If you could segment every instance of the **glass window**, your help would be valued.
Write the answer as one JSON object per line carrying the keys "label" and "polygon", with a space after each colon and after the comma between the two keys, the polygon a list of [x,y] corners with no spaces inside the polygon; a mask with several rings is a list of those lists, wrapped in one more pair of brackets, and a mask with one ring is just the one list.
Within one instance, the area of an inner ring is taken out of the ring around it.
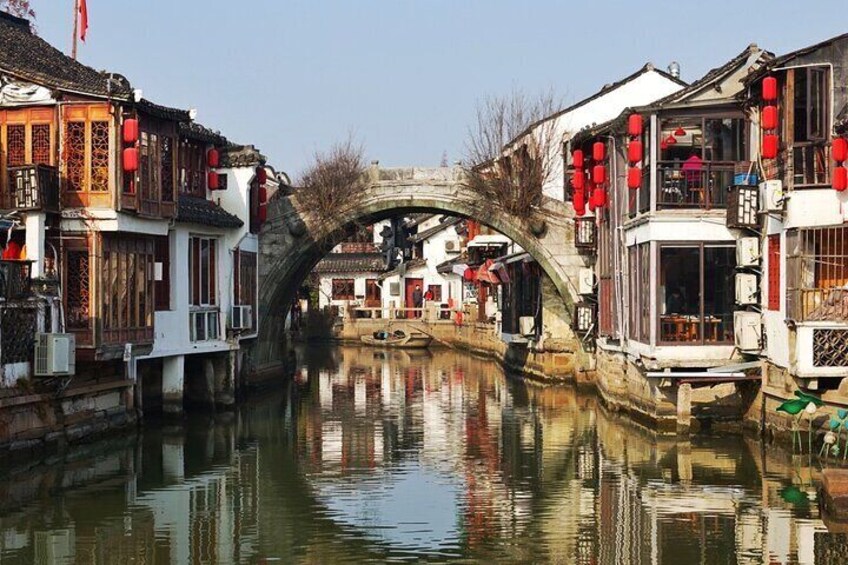
{"label": "glass window", "polygon": [[660,343],[724,343],[733,341],[732,322],[734,303],[735,248],[728,246],[708,246],[697,244],[684,246],[661,246],[660,251],[659,295],[660,311]]}

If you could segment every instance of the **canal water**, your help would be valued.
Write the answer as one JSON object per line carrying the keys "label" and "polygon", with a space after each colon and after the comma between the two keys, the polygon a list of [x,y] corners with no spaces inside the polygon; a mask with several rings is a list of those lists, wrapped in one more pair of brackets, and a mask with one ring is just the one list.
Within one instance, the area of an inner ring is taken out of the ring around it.
{"label": "canal water", "polygon": [[817,473],[804,460],[735,435],[697,436],[688,441],[655,436],[627,419],[607,412],[594,397],[563,386],[544,386],[506,377],[496,364],[453,351],[411,352],[350,348],[312,347],[299,353],[300,364],[287,387],[249,399],[235,413],[189,418],[183,423],[148,423],[140,435],[94,443],[39,462],[5,463],[0,474],[0,563],[312,563],[414,561],[617,564],[622,563],[847,563],[848,538],[830,532],[817,507]]}

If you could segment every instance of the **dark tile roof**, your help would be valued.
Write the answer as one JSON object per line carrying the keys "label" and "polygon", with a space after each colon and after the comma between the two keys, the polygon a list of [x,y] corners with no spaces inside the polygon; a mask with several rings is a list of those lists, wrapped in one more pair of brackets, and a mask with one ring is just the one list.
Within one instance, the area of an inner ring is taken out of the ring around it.
{"label": "dark tile roof", "polygon": [[179,125],[179,132],[182,137],[192,140],[220,146],[227,145],[227,140],[223,135],[204,126],[196,122],[182,121]]}
{"label": "dark tile roof", "polygon": [[142,99],[134,106],[140,111],[161,119],[183,122],[187,122],[190,120],[189,111],[170,107],[157,104],[147,99]]}
{"label": "dark tile roof", "polygon": [[449,217],[444,219],[437,225],[415,235],[409,237],[408,240],[412,243],[423,241],[444,230],[452,226],[459,224],[462,220],[460,217]]}
{"label": "dark tile roof", "polygon": [[206,199],[185,194],[181,194],[179,198],[177,221],[184,223],[192,223],[224,228],[235,228],[243,226],[244,222],[238,217],[228,212],[213,202]]}
{"label": "dark tile roof", "polygon": [[415,213],[407,217],[403,224],[407,228],[412,228],[417,226],[423,222],[433,217],[435,214],[425,213]]}
{"label": "dark tile roof", "polygon": [[467,264],[468,260],[467,251],[463,251],[460,255],[452,259],[447,260],[437,265],[436,268],[437,272],[441,274],[452,274],[452,269],[454,265]]}
{"label": "dark tile roof", "polygon": [[63,53],[32,32],[28,21],[0,11],[0,72],[10,75],[20,80],[30,81],[57,90],[99,97],[108,97],[126,100],[132,91],[128,81],[117,74],[112,77],[116,80],[111,81],[111,90],[107,84],[107,79],[110,75],[82,64]]}
{"label": "dark tile roof", "polygon": [[222,151],[221,159],[222,167],[232,168],[233,167],[251,167],[265,164],[267,160],[265,156],[257,149],[252,145],[243,145],[231,144]]}
{"label": "dark tile roof", "polygon": [[512,145],[527,135],[535,128],[541,124],[554,119],[579,108],[615,90],[649,72],[655,72],[666,78],[683,86],[688,86],[688,83],[678,78],[663,70],[655,68],[652,63],[647,63],[635,72],[615,82],[605,85],[597,92],[575,103],[548,116],[546,116],[529,125],[525,130],[507,143],[507,147]]}
{"label": "dark tile roof", "polygon": [[[709,71],[703,76],[691,84],[650,104],[638,107],[629,107],[624,109],[621,114],[611,120],[580,131],[572,137],[572,145],[579,145],[601,134],[617,129],[624,124],[631,113],[638,112],[651,112],[659,110],[664,106],[676,103],[684,103],[687,97],[702,90],[706,86],[712,84],[733,71],[756,51],[762,52],[758,60],[766,64],[774,55],[766,50],[760,50],[756,44],[751,44],[739,54],[726,63]],[[722,102],[717,100],[717,104]]]}
{"label": "dark tile roof", "polygon": [[378,253],[331,253],[323,258],[314,268],[314,272],[321,274],[346,273],[381,273],[386,271],[384,254]]}
{"label": "dark tile roof", "polygon": [[848,32],[809,46],[785,54],[775,58],[770,61],[756,72],[746,78],[745,83],[749,84],[761,78],[773,69],[786,66],[794,60],[798,58],[814,52],[838,42],[848,39]]}
{"label": "dark tile roof", "polygon": [[402,276],[410,270],[421,267],[426,266],[427,262],[426,258],[414,258],[399,264],[392,270],[381,274],[379,278],[382,280],[394,275],[398,275]]}

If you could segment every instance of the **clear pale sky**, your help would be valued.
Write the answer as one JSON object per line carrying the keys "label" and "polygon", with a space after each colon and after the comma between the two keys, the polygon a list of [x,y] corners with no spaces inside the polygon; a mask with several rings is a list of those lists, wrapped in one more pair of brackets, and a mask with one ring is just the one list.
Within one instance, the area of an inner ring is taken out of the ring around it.
{"label": "clear pale sky", "polygon": [[[580,3],[562,0],[88,0],[90,24],[88,42],[80,47],[80,60],[93,67],[122,73],[149,98],[161,104],[198,109],[198,121],[220,131],[233,141],[258,145],[276,168],[296,175],[314,151],[346,138],[351,131],[365,146],[368,157],[387,165],[438,165],[445,150],[451,162],[460,158],[477,99],[486,95],[507,93],[516,86],[530,93],[552,88],[571,104],[650,62],[663,69],[674,59],[680,63],[684,80],[690,81],[730,59],[753,41],[778,55],[847,31],[848,7],[846,0],[711,1],[595,0]],[[70,51],[73,0],[33,0],[40,35],[61,49]]]}

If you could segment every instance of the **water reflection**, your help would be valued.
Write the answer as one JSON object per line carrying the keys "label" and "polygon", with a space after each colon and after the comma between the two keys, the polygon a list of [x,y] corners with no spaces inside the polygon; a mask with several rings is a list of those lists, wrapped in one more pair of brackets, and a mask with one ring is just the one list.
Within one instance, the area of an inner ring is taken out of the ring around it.
{"label": "water reflection", "polygon": [[0,563],[202,563],[279,562],[319,563],[430,559],[513,562],[634,563],[843,563],[848,546],[845,534],[829,534],[818,512],[816,474],[798,460],[740,437],[695,437],[690,443],[657,437],[599,407],[593,398],[564,387],[545,387],[505,378],[494,364],[452,352],[415,354],[358,348],[312,349],[288,389],[252,400],[234,414],[191,419],[184,425],[149,425],[137,439],[97,443],[36,465],[7,465],[0,478]]}

